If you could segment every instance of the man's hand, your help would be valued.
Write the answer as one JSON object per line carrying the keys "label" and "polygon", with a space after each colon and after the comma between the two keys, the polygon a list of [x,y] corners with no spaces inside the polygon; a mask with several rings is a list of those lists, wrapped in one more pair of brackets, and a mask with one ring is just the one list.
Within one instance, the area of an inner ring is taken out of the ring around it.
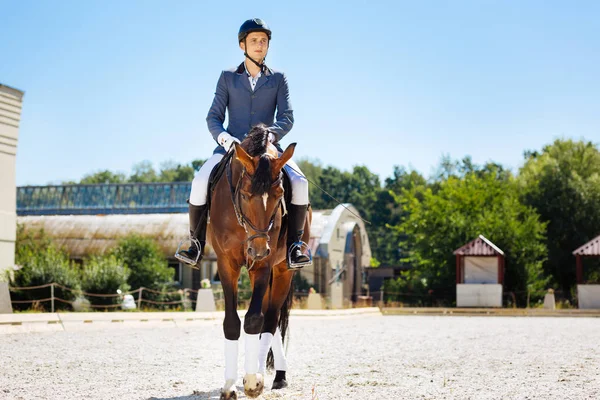
{"label": "man's hand", "polygon": [[234,142],[240,143],[240,140],[239,140],[228,133],[226,132],[222,132],[217,138],[218,143],[227,151],[229,151]]}

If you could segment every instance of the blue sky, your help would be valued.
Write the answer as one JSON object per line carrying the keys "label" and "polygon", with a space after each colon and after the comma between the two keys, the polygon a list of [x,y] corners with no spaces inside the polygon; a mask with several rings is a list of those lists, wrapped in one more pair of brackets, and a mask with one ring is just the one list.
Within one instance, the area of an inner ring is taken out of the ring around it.
{"label": "blue sky", "polygon": [[600,2],[592,1],[342,1],[261,2],[147,1],[22,1],[0,0],[0,82],[25,91],[17,159],[17,185],[44,184],[80,179],[84,174],[104,169],[129,173],[135,163],[149,159],[157,169],[165,160],[183,163],[210,156],[215,145],[204,122],[221,69],[237,66],[244,58],[237,45],[237,29],[246,18],[261,17],[274,31],[267,65],[287,73],[296,122],[283,144],[298,142],[295,158],[308,158],[346,170],[364,164],[383,179],[392,174],[394,165],[403,165],[429,175],[445,153],[455,159],[470,155],[477,164],[492,160],[514,169],[521,166],[523,150],[538,149],[559,137],[600,141]]}

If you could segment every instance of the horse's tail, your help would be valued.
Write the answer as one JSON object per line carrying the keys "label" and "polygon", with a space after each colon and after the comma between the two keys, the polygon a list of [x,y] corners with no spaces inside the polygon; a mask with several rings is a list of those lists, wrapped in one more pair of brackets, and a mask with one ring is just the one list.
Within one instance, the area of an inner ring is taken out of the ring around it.
{"label": "horse's tail", "polygon": [[[292,281],[286,300],[285,300],[281,309],[278,324],[278,328],[280,329],[282,340],[282,345],[285,345],[285,341],[287,334],[289,322],[289,316],[292,305],[294,292],[294,285]],[[267,369],[271,370],[274,369],[274,358],[272,350],[270,348],[267,358]]]}

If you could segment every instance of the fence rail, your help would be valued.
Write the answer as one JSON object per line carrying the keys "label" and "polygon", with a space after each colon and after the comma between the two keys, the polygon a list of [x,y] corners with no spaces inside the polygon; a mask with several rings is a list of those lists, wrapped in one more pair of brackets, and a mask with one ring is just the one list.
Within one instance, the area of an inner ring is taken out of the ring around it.
{"label": "fence rail", "polygon": [[[84,296],[88,297],[105,298],[122,298],[126,295],[130,294],[132,295],[137,294],[136,304],[138,309],[141,308],[142,303],[146,303],[156,305],[174,305],[179,304],[184,306],[189,303],[196,303],[195,299],[190,298],[190,294],[199,292],[198,290],[190,289],[183,289],[175,291],[159,291],[148,288],[141,287],[137,289],[118,293],[110,294],[90,293],[78,289],[74,289],[55,283],[51,283],[43,285],[24,287],[9,286],[9,290],[13,292],[20,292],[39,289],[50,288],[50,297],[27,300],[10,300],[14,304],[29,304],[51,302],[51,312],[55,312],[55,301],[67,304],[74,305],[77,301],[72,301],[61,298],[55,295],[55,288],[59,288],[63,290],[73,292],[77,297]],[[151,300],[142,296],[144,292],[162,295],[176,295],[180,296],[180,300],[174,301],[159,301]],[[85,307],[104,309],[121,307],[123,304],[106,304],[100,305],[86,304]],[[217,289],[216,293],[220,293]]]}
{"label": "fence rail", "polygon": [[[154,306],[169,306],[180,305],[185,309],[189,309],[196,301],[198,290],[188,288],[172,291],[160,291],[144,287],[119,293],[91,293],[78,289],[70,288],[57,283],[49,283],[43,285],[24,287],[9,286],[9,290],[13,292],[22,292],[50,288],[50,295],[42,296],[38,299],[22,300],[10,300],[14,304],[50,303],[51,312],[55,312],[55,302],[74,305],[77,301],[70,301],[55,295],[55,289],[72,292],[76,297],[107,298],[119,298],[121,302],[114,304],[87,304],[84,306],[94,309],[115,309],[121,307],[121,303],[125,295],[135,295],[134,299],[136,303],[137,309],[141,309],[143,303]],[[349,295],[356,300],[354,306],[363,305],[386,307],[392,307],[400,305],[428,307],[451,306],[451,299],[455,294],[450,292],[430,293],[419,293],[386,291],[382,291],[353,293]],[[530,297],[543,296],[547,291],[532,291],[503,292],[503,302],[506,307],[517,308],[516,296],[527,295],[526,308],[530,307]],[[224,305],[223,293],[222,289],[212,289],[217,304]],[[249,300],[245,298],[251,293],[251,289],[239,289],[238,294],[240,304]],[[310,293],[296,292],[294,296],[296,301],[303,302]],[[144,299],[144,293],[162,296],[173,296],[167,301],[161,301],[148,295]],[[564,294],[560,291],[553,291],[560,300]],[[331,300],[329,296],[321,295],[326,302]],[[179,298],[175,301],[173,297]]]}

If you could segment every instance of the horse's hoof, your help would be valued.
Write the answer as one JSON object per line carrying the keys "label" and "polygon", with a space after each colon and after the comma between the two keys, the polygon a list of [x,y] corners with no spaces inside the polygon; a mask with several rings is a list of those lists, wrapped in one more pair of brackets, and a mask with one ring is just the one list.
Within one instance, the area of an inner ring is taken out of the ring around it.
{"label": "horse's hoof", "polygon": [[247,375],[244,378],[244,391],[246,395],[250,398],[255,398],[259,396],[263,392],[264,386],[264,380],[262,374],[257,374],[253,375]]}
{"label": "horse's hoof", "polygon": [[276,390],[286,388],[288,385],[287,381],[284,378],[283,380],[275,381],[274,381],[272,386],[272,390]]}
{"label": "horse's hoof", "polygon": [[237,394],[235,390],[227,392],[224,391],[221,391],[220,400],[237,400]]}

